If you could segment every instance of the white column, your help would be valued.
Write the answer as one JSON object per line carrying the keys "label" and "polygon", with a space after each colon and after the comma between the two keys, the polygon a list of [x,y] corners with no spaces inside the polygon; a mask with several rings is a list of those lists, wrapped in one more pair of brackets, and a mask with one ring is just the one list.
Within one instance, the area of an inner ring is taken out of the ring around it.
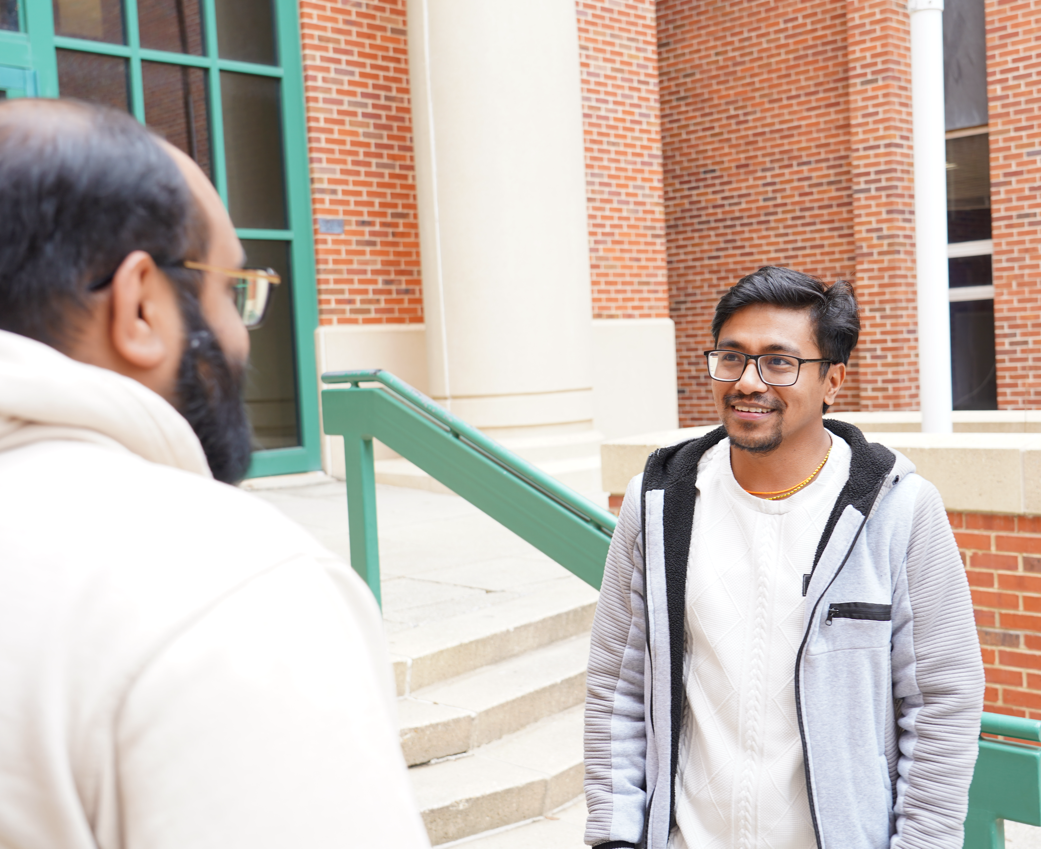
{"label": "white column", "polygon": [[577,24],[574,0],[525,0],[516,3],[481,0],[408,0],[409,53],[430,394],[462,418],[498,438],[560,436],[592,430],[591,311],[583,136]]}
{"label": "white column", "polygon": [[947,222],[942,0],[909,0],[911,44],[917,294],[919,377],[923,433],[952,433],[952,401],[947,242]]}

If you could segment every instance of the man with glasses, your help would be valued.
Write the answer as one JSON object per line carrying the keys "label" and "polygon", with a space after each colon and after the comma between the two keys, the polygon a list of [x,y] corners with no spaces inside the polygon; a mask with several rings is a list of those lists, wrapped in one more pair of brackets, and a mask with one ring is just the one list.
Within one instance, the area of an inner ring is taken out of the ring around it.
{"label": "man with glasses", "polygon": [[17,100],[0,105],[0,811],[0,846],[255,849],[259,847],[429,846],[408,780],[394,719],[395,699],[378,607],[352,570],[271,506],[232,486],[247,472],[252,437],[242,398],[249,351],[248,328],[261,323],[277,274],[243,268],[243,249],[215,190],[194,163],[125,114],[70,101]]}
{"label": "man with glasses", "polygon": [[719,300],[712,325],[713,349],[705,352],[707,374],[722,426],[705,436],[657,451],[628,489],[610,549],[592,636],[586,709],[587,844],[604,847],[759,849],[960,847],[983,698],[983,673],[966,576],[938,493],[900,453],[866,440],[858,428],[822,416],[838,397],[860,326],[852,286],[842,281],[830,286],[797,271],[766,266],[740,280]]}

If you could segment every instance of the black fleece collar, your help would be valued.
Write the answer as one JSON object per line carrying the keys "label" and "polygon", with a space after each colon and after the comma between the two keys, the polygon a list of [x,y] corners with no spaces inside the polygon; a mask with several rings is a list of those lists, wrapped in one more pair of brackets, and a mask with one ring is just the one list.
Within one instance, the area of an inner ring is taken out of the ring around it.
{"label": "black fleece collar", "polygon": [[[675,781],[682,716],[683,662],[686,582],[695,504],[698,464],[703,455],[727,436],[724,426],[720,426],[704,436],[657,450],[648,458],[644,473],[641,503],[643,550],[647,552],[646,537],[647,492],[664,489],[663,517],[666,594],[670,641],[671,703],[670,707],[671,737],[670,825],[675,825]],[[850,473],[828,519],[813,561],[815,568],[843,511],[850,504],[867,517],[897,458],[892,451],[881,444],[868,442],[858,428],[842,421],[825,419],[824,426],[847,442],[851,449]]]}

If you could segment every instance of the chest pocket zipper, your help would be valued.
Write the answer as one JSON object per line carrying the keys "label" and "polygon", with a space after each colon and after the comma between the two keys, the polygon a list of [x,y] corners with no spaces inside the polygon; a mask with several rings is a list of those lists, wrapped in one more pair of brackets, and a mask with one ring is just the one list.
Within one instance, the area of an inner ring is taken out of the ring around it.
{"label": "chest pocket zipper", "polygon": [[861,602],[842,603],[830,604],[825,624],[831,626],[834,618],[844,618],[858,620],[888,621],[892,619],[892,605]]}

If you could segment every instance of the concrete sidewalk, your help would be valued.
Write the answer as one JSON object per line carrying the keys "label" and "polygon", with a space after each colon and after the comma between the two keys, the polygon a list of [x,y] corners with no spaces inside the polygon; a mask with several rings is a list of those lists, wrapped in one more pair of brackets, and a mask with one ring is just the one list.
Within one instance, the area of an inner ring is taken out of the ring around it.
{"label": "concrete sidewalk", "polygon": [[[553,561],[457,496],[391,486],[377,486],[377,513],[379,532],[384,616],[388,635],[503,603],[548,589],[574,593],[583,583]],[[317,473],[249,482],[244,485],[308,529],[329,548],[349,561],[345,483]],[[585,804],[579,799],[552,815],[453,843],[472,849],[510,849],[535,845],[547,849],[581,849],[585,817]],[[1006,846],[1012,849],[1041,849],[1041,829],[1007,821],[1005,826]]]}

